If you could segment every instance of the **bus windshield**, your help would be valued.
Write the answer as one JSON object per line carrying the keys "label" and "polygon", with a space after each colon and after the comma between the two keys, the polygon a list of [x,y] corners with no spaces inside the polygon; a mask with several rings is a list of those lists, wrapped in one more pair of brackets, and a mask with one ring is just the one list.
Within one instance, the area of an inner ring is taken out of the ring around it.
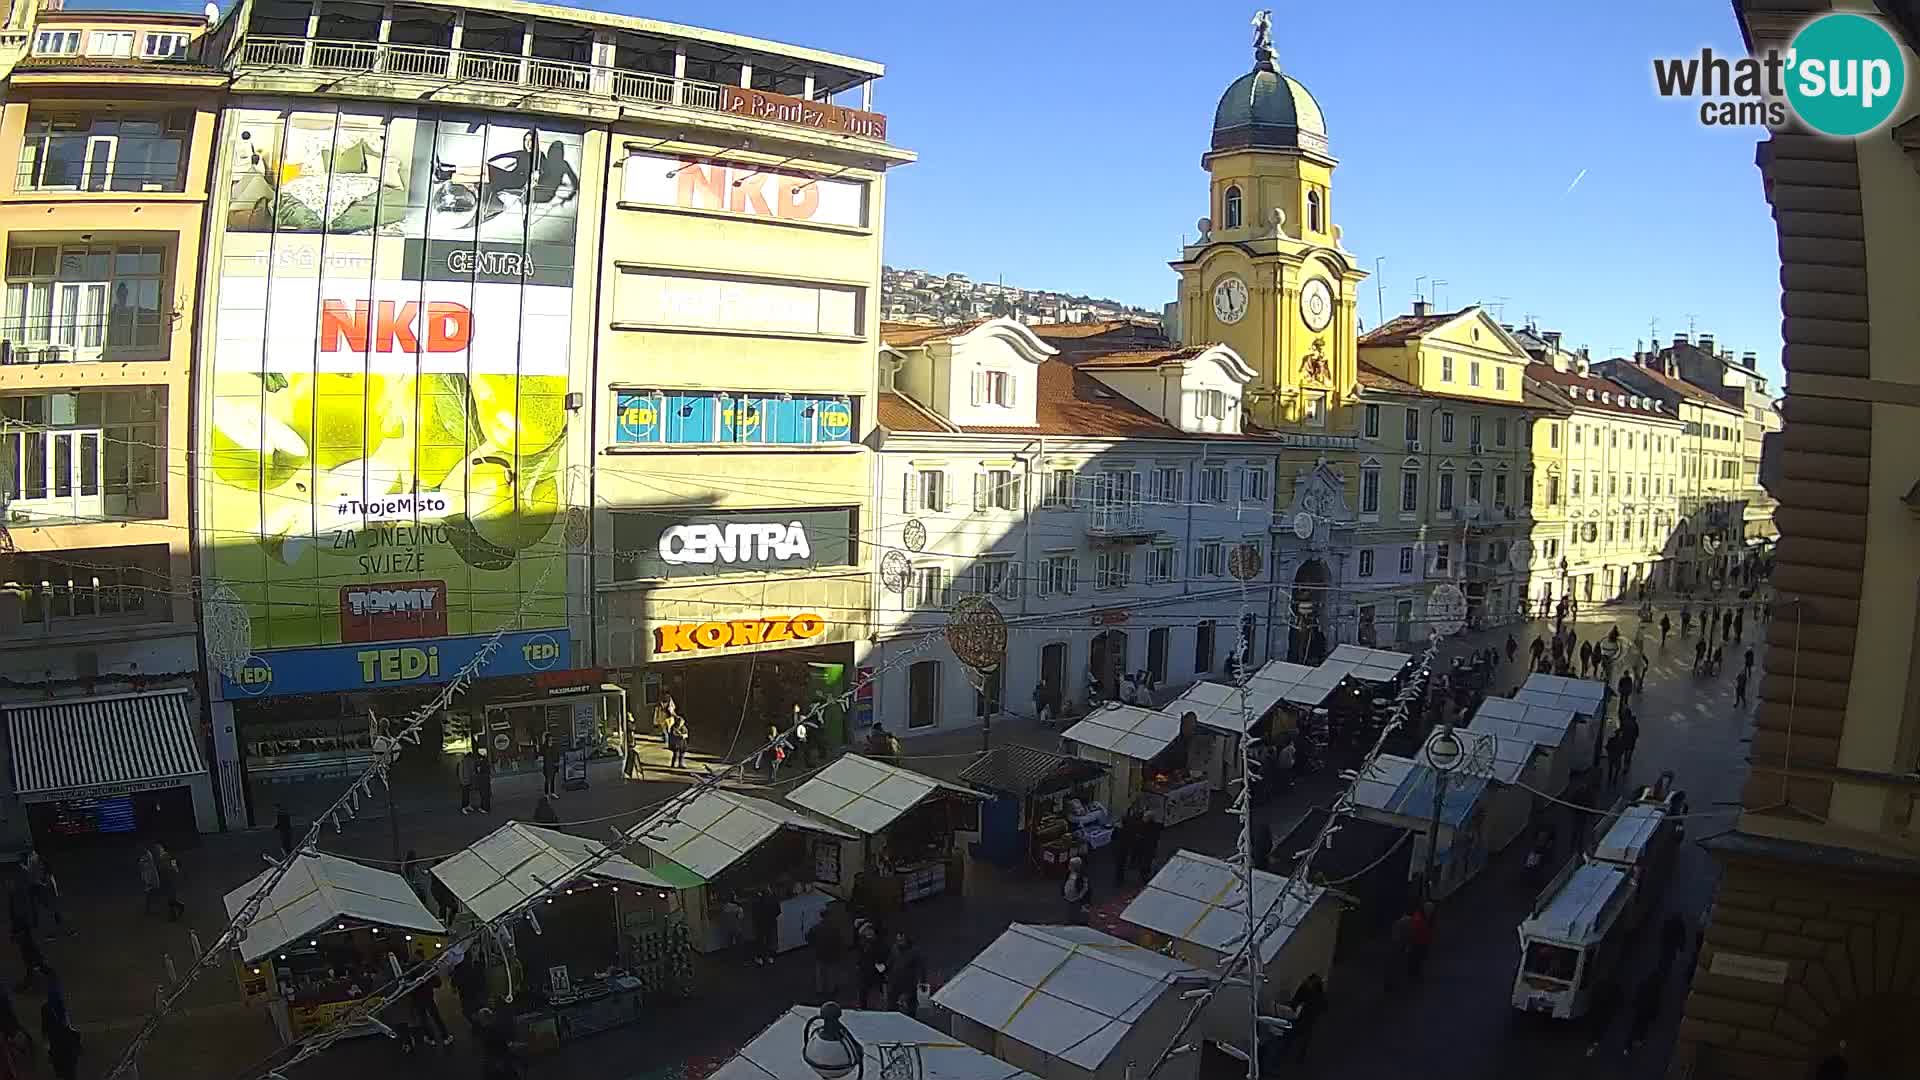
{"label": "bus windshield", "polygon": [[1575,949],[1543,942],[1529,942],[1526,948],[1523,967],[1523,973],[1569,982],[1573,981],[1578,964],[1579,952]]}

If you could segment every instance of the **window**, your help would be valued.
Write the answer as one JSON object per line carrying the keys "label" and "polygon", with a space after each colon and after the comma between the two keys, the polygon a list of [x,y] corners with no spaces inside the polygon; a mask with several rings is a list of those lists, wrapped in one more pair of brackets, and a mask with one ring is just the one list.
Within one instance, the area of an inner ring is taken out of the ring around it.
{"label": "window", "polygon": [[1470,360],[1469,369],[1469,382],[1470,386],[1477,387],[1481,385],[1481,362],[1477,360]]}
{"label": "window", "polygon": [[1618,433],[1617,429],[1610,429],[1608,433],[1609,435],[1609,448],[1618,448]]}
{"label": "window", "polygon": [[1363,548],[1359,550],[1358,567],[1358,576],[1362,578],[1371,578],[1374,574],[1375,564],[1374,551],[1370,548]]}
{"label": "window", "polygon": [[1006,469],[992,469],[975,474],[973,504],[975,511],[997,510],[1018,512],[1024,508],[1021,473]]}
{"label": "window", "polygon": [[1483,444],[1482,416],[1472,414],[1469,418],[1469,446],[1477,451],[1482,448]]}
{"label": "window", "polygon": [[1249,466],[1240,470],[1241,481],[1240,501],[1244,504],[1264,505],[1269,497],[1268,474],[1264,468]]}
{"label": "window", "polygon": [[983,371],[974,374],[973,405],[992,405],[1000,407],[1011,407],[1015,401],[1014,379],[1007,371]]}
{"label": "window", "polygon": [[1150,498],[1155,502],[1168,505],[1180,504],[1183,494],[1182,490],[1183,470],[1178,467],[1163,466],[1155,468],[1151,476]]}
{"label": "window", "polygon": [[1132,551],[1128,548],[1108,547],[1098,553],[1096,561],[1096,588],[1103,590],[1125,589],[1131,582]]}
{"label": "window", "polygon": [[1556,449],[1560,447],[1560,428],[1558,423],[1551,423],[1548,425],[1549,441],[1550,448]]}
{"label": "window", "polygon": [[1554,558],[1558,555],[1559,547],[1559,542],[1557,538],[1547,538],[1543,544],[1542,553],[1544,557],[1550,560]]}
{"label": "window", "polygon": [[1494,478],[1494,496],[1493,500],[1495,507],[1502,508],[1506,507],[1508,503],[1508,475],[1504,473],[1497,473]]}
{"label": "window", "polygon": [[1400,548],[1399,563],[1399,573],[1404,574],[1411,574],[1414,570],[1414,563],[1416,552],[1413,546],[1404,546]]}
{"label": "window", "polygon": [[1607,521],[1605,528],[1605,541],[1609,544],[1613,543],[1615,539],[1616,524],[1612,521]]}
{"label": "window", "polygon": [[1365,438],[1378,438],[1380,434],[1380,407],[1375,404],[1369,404],[1364,407],[1363,416],[1363,432]]}
{"label": "window", "polygon": [[147,59],[165,59],[184,53],[188,40],[188,35],[177,33],[148,33],[143,37],[141,56]]}
{"label": "window", "polygon": [[661,392],[617,391],[615,397],[615,444],[726,445],[849,445],[856,429],[853,403],[846,397],[783,393],[776,395],[739,391],[675,391]]}
{"label": "window", "polygon": [[939,718],[942,676],[942,666],[939,660],[926,660],[911,664],[909,671],[909,706],[908,727],[913,728],[929,728],[937,725]]}
{"label": "window", "polygon": [[1037,589],[1040,596],[1061,595],[1071,595],[1077,590],[1077,558],[1070,553],[1051,554],[1044,559]]}
{"label": "window", "polygon": [[79,52],[81,32],[77,30],[42,30],[35,36],[34,51],[35,55],[73,55]]}
{"label": "window", "polygon": [[1508,420],[1504,417],[1498,417],[1495,423],[1495,446],[1504,447],[1508,445]]}
{"label": "window", "polygon": [[1509,554],[1509,542],[1502,540],[1489,541],[1488,548],[1488,562],[1495,566],[1503,566],[1508,562]]}
{"label": "window", "polygon": [[1579,499],[1582,495],[1582,474],[1578,471],[1571,472],[1571,496]]}
{"label": "window", "polygon": [[1482,501],[1483,495],[1483,474],[1479,469],[1469,471],[1467,479],[1467,497],[1469,501],[1477,503]]}
{"label": "window", "polygon": [[1381,470],[1377,467],[1363,466],[1360,472],[1360,490],[1361,512],[1368,514],[1377,514],[1379,510],[1380,482]]}
{"label": "window", "polygon": [[1494,369],[1495,375],[1495,386],[1496,390],[1505,390],[1506,386],[1506,368],[1502,365],[1496,364]]}
{"label": "window", "polygon": [[1610,475],[1607,478],[1607,494],[1613,497],[1616,493],[1616,483],[1617,477]]}
{"label": "window", "polygon": [[1017,598],[1019,581],[1016,564],[1010,558],[994,558],[977,561],[973,567],[973,590],[976,595],[998,597],[1010,600]]}
{"label": "window", "polygon": [[1451,554],[1450,543],[1441,542],[1435,545],[1435,553],[1434,568],[1436,572],[1445,573],[1449,571]]}
{"label": "window", "polygon": [[1443,355],[1441,367],[1441,382],[1452,382],[1454,372],[1453,357]]}
{"label": "window", "polygon": [[100,392],[66,392],[0,398],[0,480],[0,502],[16,524],[164,515],[167,474],[165,398],[156,390],[141,388]]}
{"label": "window", "polygon": [[1216,623],[1212,620],[1203,620],[1197,626],[1194,670],[1196,674],[1210,673],[1214,666]]}
{"label": "window", "polygon": [[906,473],[903,505],[906,513],[929,512],[944,512],[946,505],[944,481],[945,473],[939,470],[917,470]]}
{"label": "window", "polygon": [[1318,191],[1308,191],[1307,196],[1307,222],[1309,230],[1316,232],[1324,232],[1324,217],[1322,197]]}
{"label": "window", "polygon": [[1401,492],[1400,509],[1402,513],[1415,513],[1418,509],[1419,476],[1416,470],[1406,469],[1401,472]]}
{"label": "window", "polygon": [[1572,425],[1573,445],[1581,445],[1583,439],[1582,426],[1577,424]]}
{"label": "window", "polygon": [[939,566],[917,566],[912,570],[912,596],[915,608],[922,610],[932,610],[943,609],[949,606],[950,592],[946,569]]}
{"label": "window", "polygon": [[[111,619],[119,622],[167,618],[167,605],[154,601],[153,581],[165,577],[165,553],[146,548],[122,549],[98,553],[76,552],[77,559],[69,557],[44,561],[25,557],[15,558],[9,573],[21,587],[15,590],[19,624],[47,630],[57,621],[88,619]],[[111,565],[95,565],[111,559]]]}
{"label": "window", "polygon": [[1170,545],[1156,545],[1147,551],[1147,576],[1149,584],[1165,584],[1173,581],[1176,571],[1176,549]]}
{"label": "window", "polygon": [[1240,228],[1243,220],[1243,203],[1242,192],[1238,186],[1229,186],[1224,193],[1222,210],[1223,228],[1230,229]]}
{"label": "window", "polygon": [[1141,475],[1135,471],[1115,469],[1103,472],[1095,480],[1091,494],[1093,503],[1097,506],[1134,506],[1142,502]]}
{"label": "window", "polygon": [[1302,401],[1303,407],[1302,422],[1306,427],[1323,428],[1326,422],[1327,404],[1327,395],[1323,392],[1308,392],[1303,395]]}
{"label": "window", "polygon": [[1441,415],[1440,441],[1444,444],[1452,444],[1455,437],[1455,414],[1450,411],[1443,411]]}
{"label": "window", "polygon": [[1448,512],[1454,509],[1454,475],[1450,472],[1442,472],[1439,477],[1438,486],[1438,509],[1443,512]]}
{"label": "window", "polygon": [[134,35],[132,31],[106,31],[94,30],[88,34],[87,52],[88,56],[105,57],[130,57],[132,53]]}
{"label": "window", "polygon": [[4,336],[13,342],[16,360],[49,361],[158,358],[165,355],[171,315],[163,310],[165,254],[161,247],[145,245],[123,245],[115,247],[12,247],[7,254]]}
{"label": "window", "polygon": [[1410,442],[1416,442],[1420,437],[1420,414],[1418,408],[1406,408],[1404,416],[1404,438]]}
{"label": "window", "polygon": [[1226,571],[1224,542],[1219,540],[1211,540],[1198,543],[1193,547],[1190,559],[1189,577],[1194,578],[1218,578],[1224,576]]}
{"label": "window", "polygon": [[1226,394],[1219,389],[1196,391],[1196,407],[1199,418],[1209,418],[1226,419]]}
{"label": "window", "polygon": [[1207,503],[1224,503],[1228,501],[1227,471],[1224,467],[1208,467],[1199,472],[1199,501]]}
{"label": "window", "polygon": [[1070,469],[1055,469],[1046,473],[1043,482],[1042,507],[1057,509],[1071,506],[1074,502],[1074,494],[1075,472]]}

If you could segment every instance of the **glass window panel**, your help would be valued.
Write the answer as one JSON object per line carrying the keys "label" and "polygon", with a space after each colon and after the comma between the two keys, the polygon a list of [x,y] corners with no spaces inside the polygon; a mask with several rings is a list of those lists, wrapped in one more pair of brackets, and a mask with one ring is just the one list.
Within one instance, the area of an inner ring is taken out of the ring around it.
{"label": "glass window panel", "polygon": [[16,247],[9,249],[7,259],[7,275],[11,280],[31,276],[33,272],[33,249],[29,247]]}
{"label": "glass window panel", "polygon": [[100,582],[98,577],[82,577],[72,590],[72,614],[77,617],[94,615],[96,608],[95,600],[99,592]]}
{"label": "glass window panel", "polygon": [[643,443],[658,443],[662,437],[662,410],[659,397],[654,394],[622,393],[616,394],[616,422],[615,441],[622,444]]}
{"label": "glass window panel", "polygon": [[853,424],[853,412],[851,403],[826,399],[819,399],[814,402],[815,408],[813,427],[815,441],[826,443],[850,443]]}
{"label": "glass window panel", "polygon": [[106,435],[103,474],[105,493],[111,495],[123,495],[127,492],[129,446],[123,433],[109,431]]}
{"label": "glass window panel", "polygon": [[84,270],[79,279],[89,281],[104,281],[111,277],[112,249],[104,247],[94,247],[86,250],[83,266]]}
{"label": "glass window panel", "polygon": [[42,246],[33,249],[33,258],[32,277],[52,278],[55,274],[57,266],[59,249],[51,246]]}
{"label": "glass window panel", "polygon": [[720,403],[720,441],[726,443],[743,443],[758,444],[766,441],[766,401],[758,396],[735,395],[729,400],[723,399]]}
{"label": "glass window panel", "polygon": [[80,435],[80,462],[79,486],[81,496],[97,496],[100,492],[100,435],[89,433]]}
{"label": "glass window panel", "polygon": [[817,404],[814,400],[802,397],[782,398],[769,398],[766,403],[768,419],[769,442],[781,445],[801,445],[811,442],[812,417]]}
{"label": "glass window panel", "polygon": [[666,441],[670,443],[709,443],[715,440],[716,422],[716,402],[713,396],[702,394],[678,394],[669,396],[666,423]]}
{"label": "glass window panel", "polygon": [[66,434],[54,436],[53,481],[53,492],[56,497],[63,498],[70,497],[73,492],[73,436]]}

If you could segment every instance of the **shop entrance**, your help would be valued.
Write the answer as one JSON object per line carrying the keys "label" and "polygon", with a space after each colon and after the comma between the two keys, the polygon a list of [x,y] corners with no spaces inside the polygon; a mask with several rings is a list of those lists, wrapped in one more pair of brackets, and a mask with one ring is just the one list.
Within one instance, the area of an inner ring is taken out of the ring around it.
{"label": "shop entrance", "polygon": [[1327,650],[1323,621],[1332,582],[1330,570],[1320,559],[1309,559],[1301,565],[1294,578],[1290,608],[1291,614],[1288,653],[1288,661],[1312,666],[1324,661]]}
{"label": "shop entrance", "polygon": [[[690,747],[694,754],[733,757],[764,744],[769,726],[789,724],[795,704],[809,710],[818,702],[837,700],[851,685],[851,645],[841,644],[737,656],[651,664],[636,681],[628,677],[629,699],[644,728],[666,695],[670,695],[689,728]],[[845,708],[830,704],[822,715],[825,726],[818,749],[845,745],[849,738]]]}
{"label": "shop entrance", "polygon": [[1094,635],[1091,642],[1088,668],[1090,683],[1106,701],[1117,700],[1121,678],[1124,672],[1128,650],[1128,635],[1122,630],[1106,630]]}
{"label": "shop entrance", "polygon": [[84,850],[94,848],[120,848],[158,840],[172,847],[196,845],[198,836],[191,788],[185,786],[122,794],[83,795],[27,804],[28,822],[35,845],[58,850]]}
{"label": "shop entrance", "polygon": [[1058,718],[1066,696],[1065,678],[1067,670],[1068,646],[1063,642],[1055,642],[1044,646],[1041,653],[1040,676],[1043,689],[1043,696],[1053,717]]}

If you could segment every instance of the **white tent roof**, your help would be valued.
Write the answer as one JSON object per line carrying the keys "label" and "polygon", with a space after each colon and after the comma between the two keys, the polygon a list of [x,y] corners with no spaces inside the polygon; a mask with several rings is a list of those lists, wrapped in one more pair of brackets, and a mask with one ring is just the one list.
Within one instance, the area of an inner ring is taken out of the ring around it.
{"label": "white tent roof", "polygon": [[1599,860],[1625,866],[1637,863],[1643,851],[1667,817],[1667,810],[1663,805],[1641,802],[1629,806],[1616,817],[1594,849],[1594,857]]}
{"label": "white tent roof", "polygon": [[1565,742],[1576,719],[1575,712],[1570,708],[1515,699],[1490,697],[1481,704],[1466,726],[1472,730],[1498,735],[1503,740],[1525,740],[1555,749]]}
{"label": "white tent roof", "polygon": [[676,863],[704,879],[711,880],[784,827],[806,830],[847,839],[855,838],[832,825],[770,801],[716,789],[705,792],[679,810],[676,821],[666,822],[676,809],[671,805],[633,828],[629,834],[657,854]]}
{"label": "white tent roof", "polygon": [[937,790],[945,789],[985,800],[989,795],[855,754],[846,754],[786,796],[791,802],[835,822],[869,835],[878,833]]}
{"label": "white tent roof", "polygon": [[1517,784],[1531,760],[1537,744],[1531,740],[1466,728],[1455,728],[1454,733],[1461,743],[1464,759],[1460,769],[1471,775],[1487,777],[1499,783],[1509,785]]}
{"label": "white tent roof", "polygon": [[1522,922],[1521,931],[1578,943],[1595,939],[1605,928],[1611,900],[1626,887],[1626,873],[1622,868],[1596,863],[1587,863],[1576,869],[1565,881],[1540,912]]}
{"label": "white tent roof", "polygon": [[[1245,936],[1247,909],[1239,868],[1218,859],[1185,850],[1178,851],[1126,908],[1120,917],[1136,926],[1223,953],[1235,951]],[[1257,916],[1272,912],[1277,925],[1260,943],[1262,964],[1269,962],[1282,950],[1292,933],[1326,891],[1304,882],[1276,908],[1275,903],[1287,885],[1286,877],[1256,871],[1253,910]]]}
{"label": "white tent roof", "polygon": [[1341,644],[1334,649],[1322,666],[1345,665],[1349,676],[1360,680],[1377,683],[1389,682],[1396,678],[1413,659],[1409,654],[1399,652],[1369,648],[1354,644]]}
{"label": "white tent roof", "polygon": [[[880,1050],[881,1045],[910,1046],[916,1050],[919,1066],[915,1080],[1036,1080],[1032,1075],[988,1055],[899,1012],[848,1010],[841,1013],[841,1022],[862,1046],[867,1077],[882,1077]],[[795,1005],[712,1074],[712,1080],[819,1080],[819,1074],[802,1059],[802,1047],[807,1022],[817,1015],[817,1007]]]}
{"label": "white tent roof", "polygon": [[1141,761],[1148,761],[1167,749],[1181,732],[1179,716],[1128,705],[1111,705],[1091,714],[1062,733],[1062,738]]}
{"label": "white tent roof", "polygon": [[1140,1017],[1181,979],[1205,979],[1197,968],[1088,927],[1037,926],[1015,923],[939,990],[933,1000],[943,1007],[1043,1053],[1088,1070],[1098,1070]]}
{"label": "white tent roof", "polygon": [[[389,928],[442,934],[446,928],[429,912],[400,875],[324,853],[304,852],[276,885],[239,944],[242,959],[251,962],[337,921],[348,919]],[[266,871],[226,895],[224,902],[230,918],[238,913],[251,895],[264,883],[271,871]]]}
{"label": "white tent roof", "polygon": [[[598,853],[602,843],[529,823],[509,822],[464,850],[434,866],[431,872],[482,921],[490,921],[552,885],[566,880],[574,868]],[[677,886],[619,854],[599,864],[588,877],[671,891]]]}
{"label": "white tent roof", "polygon": [[1243,718],[1255,724],[1282,701],[1295,701],[1289,695],[1299,691],[1306,700],[1295,703],[1318,704],[1332,688],[1300,690],[1303,682],[1312,676],[1315,669],[1282,661],[1270,661],[1248,679],[1245,708],[1243,713],[1240,689],[1233,685],[1205,681],[1195,683],[1161,711],[1176,717],[1192,711],[1201,725],[1230,734],[1244,734]]}
{"label": "white tent roof", "polygon": [[1374,762],[1354,783],[1353,801],[1356,805],[1383,811],[1392,805],[1394,796],[1418,764],[1410,758],[1384,753],[1375,758]]}
{"label": "white tent roof", "polygon": [[1530,676],[1512,700],[1572,711],[1588,717],[1599,717],[1608,688],[1598,681],[1536,673]]}

